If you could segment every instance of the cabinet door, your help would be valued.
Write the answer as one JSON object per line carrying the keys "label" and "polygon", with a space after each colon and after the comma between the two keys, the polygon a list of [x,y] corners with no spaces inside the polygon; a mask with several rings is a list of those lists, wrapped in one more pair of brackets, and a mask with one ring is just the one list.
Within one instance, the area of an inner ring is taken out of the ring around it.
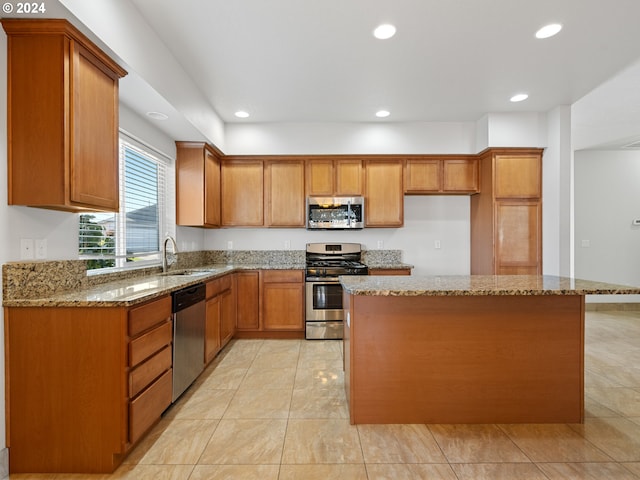
{"label": "cabinet door", "polygon": [[236,298],[234,290],[225,290],[220,296],[220,311],[221,315],[220,322],[220,348],[224,347],[231,339],[234,335],[236,330]]}
{"label": "cabinet door", "polygon": [[334,167],[333,160],[329,159],[311,159],[307,162],[306,169],[306,187],[307,195],[312,196],[329,196],[333,195],[335,191],[334,176]]}
{"label": "cabinet door", "polygon": [[442,186],[443,192],[453,193],[456,192],[469,192],[471,193],[478,192],[479,187],[478,163],[477,159],[445,159],[443,162],[443,182]]}
{"label": "cabinet door", "polygon": [[103,209],[117,211],[119,204],[118,133],[118,78],[87,50],[72,40],[71,45],[71,85],[73,112],[70,118],[72,123],[71,138],[72,154],[70,164],[71,185],[70,198],[73,203],[96,206]]}
{"label": "cabinet door", "polygon": [[7,136],[10,146],[8,150],[8,203],[12,205],[25,205],[73,212],[92,211],[117,211],[119,206],[118,157],[118,78],[127,75],[125,71],[65,20],[3,18],[2,25],[7,34]]}
{"label": "cabinet door", "polygon": [[542,232],[541,203],[537,201],[497,201],[496,206],[496,261],[495,274],[542,274],[541,246]]}
{"label": "cabinet door", "polygon": [[205,338],[204,360],[205,364],[209,363],[219,351],[221,347],[221,294],[207,300],[206,305]]}
{"label": "cabinet door", "polygon": [[362,159],[336,159],[334,164],[335,174],[335,194],[340,196],[355,195],[363,195],[364,189],[364,172]]}
{"label": "cabinet door", "polygon": [[541,157],[538,155],[515,155],[496,155],[495,160],[495,198],[541,198]]}
{"label": "cabinet door", "polygon": [[210,151],[208,146],[202,142],[176,142],[176,220],[178,225],[215,227],[220,226],[220,159]]}
{"label": "cabinet door", "polygon": [[264,225],[263,188],[263,160],[245,160],[224,160],[221,168],[221,186],[222,226],[260,226]]}
{"label": "cabinet door", "polygon": [[304,276],[302,271],[293,270],[262,271],[262,318],[264,330],[295,330],[300,331],[304,330]]}
{"label": "cabinet door", "polygon": [[237,330],[259,330],[260,326],[259,321],[259,273],[255,271],[249,272],[240,272],[236,273],[236,298],[237,302],[236,321]]}
{"label": "cabinet door", "polygon": [[208,151],[205,151],[205,163],[204,200],[204,221],[207,226],[220,226],[220,211],[220,163],[218,159]]}
{"label": "cabinet door", "polygon": [[286,161],[268,161],[265,166],[266,215],[266,226],[281,227],[305,227],[304,165],[304,160]]}
{"label": "cabinet door", "polygon": [[441,191],[442,179],[442,161],[435,159],[407,159],[405,169],[405,192],[409,194],[414,193],[435,193]]}
{"label": "cabinet door", "polygon": [[365,169],[366,175],[365,186],[366,190],[365,199],[365,205],[366,227],[399,227],[403,225],[403,166],[401,161],[387,160],[382,161],[374,160],[368,160]]}

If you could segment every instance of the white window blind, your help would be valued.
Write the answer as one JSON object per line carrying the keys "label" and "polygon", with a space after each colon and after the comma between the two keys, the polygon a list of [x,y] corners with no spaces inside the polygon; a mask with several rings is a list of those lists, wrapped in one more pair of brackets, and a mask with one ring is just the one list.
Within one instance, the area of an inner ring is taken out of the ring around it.
{"label": "white window blind", "polygon": [[161,245],[165,234],[173,234],[169,218],[167,200],[173,198],[167,187],[168,171],[172,171],[169,162],[150,148],[121,133],[120,142],[120,211],[116,213],[98,213],[80,214],[79,237],[79,258],[88,260],[88,269],[106,269],[136,267],[161,263]]}

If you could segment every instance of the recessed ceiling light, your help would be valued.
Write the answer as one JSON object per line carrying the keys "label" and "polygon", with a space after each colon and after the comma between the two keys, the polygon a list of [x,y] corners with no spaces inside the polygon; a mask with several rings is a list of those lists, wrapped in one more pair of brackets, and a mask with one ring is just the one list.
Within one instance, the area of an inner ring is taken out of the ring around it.
{"label": "recessed ceiling light", "polygon": [[390,112],[386,110],[380,110],[375,113],[376,117],[381,118],[385,118],[389,116],[390,114]]}
{"label": "recessed ceiling light", "polygon": [[236,113],[235,111],[235,116],[239,118],[247,118],[250,116],[248,112],[244,111],[237,111]]}
{"label": "recessed ceiling light", "polygon": [[158,121],[167,120],[169,116],[161,112],[151,111],[146,113],[146,115],[155,120],[160,120]]}
{"label": "recessed ceiling light", "polygon": [[538,30],[535,35],[537,39],[543,39],[551,37],[555,35],[560,32],[562,28],[562,24],[553,23],[555,24],[550,24],[543,27]]}
{"label": "recessed ceiling light", "polygon": [[511,102],[520,102],[525,100],[528,98],[528,94],[524,93],[520,93],[513,96],[510,99]]}
{"label": "recessed ceiling light", "polygon": [[374,29],[373,34],[376,38],[381,39],[388,39],[394,36],[396,32],[396,26],[389,24],[382,24]]}

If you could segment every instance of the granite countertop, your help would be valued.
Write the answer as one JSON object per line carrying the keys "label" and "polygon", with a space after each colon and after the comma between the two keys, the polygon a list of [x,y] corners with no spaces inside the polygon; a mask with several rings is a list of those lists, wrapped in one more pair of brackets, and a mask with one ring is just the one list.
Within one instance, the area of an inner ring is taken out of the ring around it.
{"label": "granite countertop", "polygon": [[3,303],[4,307],[128,307],[157,298],[198,283],[209,281],[235,271],[270,269],[304,269],[305,265],[295,264],[266,265],[262,264],[240,264],[236,265],[211,265],[188,269],[192,273],[188,275],[173,274],[169,275],[163,274],[141,276],[111,282],[82,289],[59,293],[39,298],[15,298],[5,299]]}
{"label": "granite countertop", "polygon": [[640,294],[640,287],[633,287],[555,276],[517,275],[460,275],[455,276],[342,276],[340,279],[345,291],[354,295],[385,296],[465,296],[488,295],[569,295],[604,294]]}

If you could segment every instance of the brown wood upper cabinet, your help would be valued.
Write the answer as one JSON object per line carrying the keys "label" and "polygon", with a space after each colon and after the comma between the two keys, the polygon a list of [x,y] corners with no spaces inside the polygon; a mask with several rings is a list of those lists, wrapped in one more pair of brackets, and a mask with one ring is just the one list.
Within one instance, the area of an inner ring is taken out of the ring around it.
{"label": "brown wood upper cabinet", "polygon": [[480,163],[481,193],[471,197],[471,274],[542,274],[542,195],[541,186],[542,164],[542,149],[514,149],[489,149],[480,154]]}
{"label": "brown wood upper cabinet", "polygon": [[542,194],[542,167],[540,154],[525,154],[521,155],[513,154],[501,154],[494,157],[494,172],[495,192],[494,196],[497,198],[540,198]]}
{"label": "brown wood upper cabinet", "polygon": [[307,160],[306,171],[306,192],[308,196],[339,196],[362,195],[364,191],[364,176],[363,161],[358,158],[313,158]]}
{"label": "brown wood upper cabinet", "polygon": [[446,194],[477,193],[479,189],[478,158],[460,157],[451,158],[407,158],[405,166],[405,194]]}
{"label": "brown wood upper cabinet", "polygon": [[226,157],[221,163],[221,226],[264,226],[264,168],[262,159],[253,157]]}
{"label": "brown wood upper cabinet", "polygon": [[365,227],[399,227],[403,225],[403,207],[404,203],[403,188],[403,164],[402,160],[387,159],[383,160],[365,160],[365,209]]}
{"label": "brown wood upper cabinet", "polygon": [[273,227],[305,227],[305,165],[304,160],[298,160],[266,160],[264,165],[265,205],[265,212],[266,226]]}
{"label": "brown wood upper cabinet", "polygon": [[219,227],[221,222],[221,207],[220,180],[221,174],[220,159],[221,153],[212,146],[202,142],[176,142],[176,217],[178,225],[188,226]]}
{"label": "brown wood upper cabinet", "polygon": [[123,69],[66,20],[50,19],[3,19],[2,24],[8,36],[8,196],[10,205],[22,205],[71,211],[117,211],[119,206],[118,137],[118,80],[128,73]]}

